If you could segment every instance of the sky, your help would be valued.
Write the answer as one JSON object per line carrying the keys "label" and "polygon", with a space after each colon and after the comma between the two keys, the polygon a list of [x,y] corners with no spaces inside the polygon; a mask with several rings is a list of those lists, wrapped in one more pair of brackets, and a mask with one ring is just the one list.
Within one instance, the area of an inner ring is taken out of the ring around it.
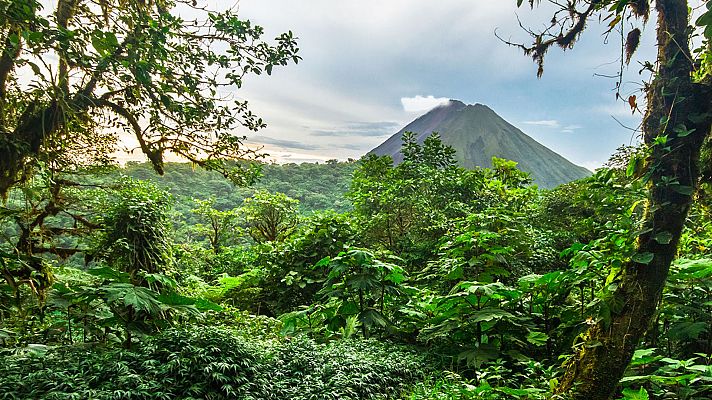
{"label": "sky", "polygon": [[[565,52],[555,47],[548,53],[544,77],[536,79],[536,65],[518,49],[506,45],[495,36],[495,29],[501,37],[526,42],[529,38],[518,24],[518,17],[525,25],[537,29],[551,18],[550,10],[517,9],[515,0],[387,0],[240,0],[237,4],[239,15],[265,28],[268,38],[290,29],[298,38],[302,62],[275,69],[273,76],[250,76],[236,95],[250,102],[251,109],[267,121],[268,127],[249,139],[249,143],[258,143],[279,162],[295,162],[334,159],[359,158],[411,121],[447,99],[457,99],[469,104],[482,103],[535,139],[577,164],[593,169],[602,165],[619,145],[635,143],[637,134],[631,130],[640,124],[641,115],[632,115],[629,105],[615,97],[616,80],[600,76],[615,74],[620,64],[620,35],[603,36],[607,24],[593,21],[577,46]],[[625,72],[623,95],[636,94],[646,76],[639,74],[640,66],[635,60]],[[644,31],[640,59],[654,59],[654,49],[651,41],[654,27],[651,23]]]}
{"label": "sky", "polygon": [[[574,49],[552,48],[547,55],[544,76],[537,80],[537,66],[519,49],[506,44],[496,36],[518,43],[530,43],[531,38],[522,26],[537,31],[545,27],[552,16],[551,5],[546,1],[533,11],[525,6],[517,9],[515,0],[200,0],[199,4],[213,10],[237,9],[239,17],[264,27],[267,40],[291,30],[297,38],[302,59],[298,64],[275,68],[272,75],[247,76],[242,87],[229,90],[235,98],[249,101],[250,108],[269,125],[258,133],[236,131],[236,135],[247,135],[250,147],[262,146],[275,162],[308,162],[361,157],[416,118],[449,99],[455,99],[470,104],[485,104],[531,137],[577,164],[593,170],[603,165],[619,146],[637,144],[642,115],[632,113],[625,99],[632,94],[644,98],[641,89],[650,76],[641,73],[642,61],[655,60],[654,14],[643,31],[640,48],[624,72],[620,99],[616,99],[616,75],[620,68],[622,36],[616,32],[606,35],[608,21],[592,20]],[[116,156],[120,161],[142,157],[138,152]],[[701,0],[689,2],[698,14],[705,4]],[[126,148],[138,146],[126,138]],[[188,11],[185,19],[197,18]],[[48,6],[51,0],[40,0]],[[627,30],[633,26],[625,21]]]}

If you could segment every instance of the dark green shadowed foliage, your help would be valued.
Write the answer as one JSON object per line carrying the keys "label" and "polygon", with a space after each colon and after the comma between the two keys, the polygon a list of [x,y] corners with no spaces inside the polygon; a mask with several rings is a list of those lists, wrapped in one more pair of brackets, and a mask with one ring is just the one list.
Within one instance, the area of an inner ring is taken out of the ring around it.
{"label": "dark green shadowed foliage", "polygon": [[222,329],[212,328],[169,330],[148,340],[132,351],[94,347],[79,347],[37,348],[33,351],[4,356],[0,368],[0,399],[264,399],[396,399],[413,383],[425,377],[425,360],[414,352],[372,341],[347,341],[319,344],[307,338],[290,338],[282,342],[257,342]]}

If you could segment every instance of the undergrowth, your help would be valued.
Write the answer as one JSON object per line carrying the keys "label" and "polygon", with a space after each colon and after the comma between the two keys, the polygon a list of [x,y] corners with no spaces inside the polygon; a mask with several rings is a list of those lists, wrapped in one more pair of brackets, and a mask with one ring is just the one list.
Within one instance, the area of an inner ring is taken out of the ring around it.
{"label": "undergrowth", "polygon": [[255,341],[221,328],[173,329],[154,337],[132,350],[79,346],[68,346],[52,348],[39,347],[0,356],[0,399],[282,399],[398,399],[413,383],[424,380],[426,368],[424,357],[408,350],[374,341],[342,341],[320,344],[303,337],[290,338],[282,341]]}

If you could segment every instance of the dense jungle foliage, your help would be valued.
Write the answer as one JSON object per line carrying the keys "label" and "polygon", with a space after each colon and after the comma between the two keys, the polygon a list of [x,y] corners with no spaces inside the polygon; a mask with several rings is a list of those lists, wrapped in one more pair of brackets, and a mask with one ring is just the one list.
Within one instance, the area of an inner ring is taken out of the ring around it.
{"label": "dense jungle foliage", "polygon": [[[507,42],[534,60],[542,77],[546,53],[552,48],[572,49],[593,19],[603,23],[622,40],[614,53],[621,63],[616,96],[642,115],[640,149],[626,149],[589,178],[543,192],[511,161],[493,157],[492,168],[470,170],[457,167],[453,151],[433,135],[420,145],[413,134],[403,135],[403,163],[367,154],[360,162],[273,166],[250,163],[259,155],[234,133],[267,126],[235,91],[247,76],[264,74],[301,60],[295,36],[287,31],[267,41],[264,28],[236,16],[237,8],[210,10],[210,3],[191,0],[56,1],[0,0],[0,398],[213,399],[544,399],[712,399],[712,171],[712,1],[660,0],[516,0],[517,7],[544,8],[551,18],[540,29],[523,27],[532,44]],[[642,41],[642,28],[654,24],[657,58],[642,63],[641,97],[622,94],[623,74]],[[146,165],[111,168],[111,155],[126,145],[141,151],[160,178],[151,175]],[[169,165],[163,158],[170,153],[190,161],[191,165]],[[234,189],[231,184],[250,186],[262,169],[262,183],[249,189]],[[136,144],[122,143],[129,135]]]}
{"label": "dense jungle foliage", "polygon": [[[452,151],[433,134],[422,146],[405,136],[405,161],[395,166],[389,157],[366,156],[360,162],[263,166],[264,179],[253,188],[234,189],[222,177],[181,164],[168,164],[166,177],[155,176],[144,163],[63,174],[45,171],[11,192],[1,211],[0,267],[6,280],[0,287],[0,398],[80,398],[411,399],[544,399],[561,374],[561,366],[589,324],[607,320],[619,305],[611,301],[616,277],[625,261],[635,256],[634,239],[645,204],[642,188],[625,163],[636,150],[626,149],[592,177],[547,191],[538,190],[514,162],[494,158],[492,169],[466,170],[455,165]],[[708,399],[712,394],[712,226],[709,191],[699,192],[656,318],[620,385],[618,399]]]}

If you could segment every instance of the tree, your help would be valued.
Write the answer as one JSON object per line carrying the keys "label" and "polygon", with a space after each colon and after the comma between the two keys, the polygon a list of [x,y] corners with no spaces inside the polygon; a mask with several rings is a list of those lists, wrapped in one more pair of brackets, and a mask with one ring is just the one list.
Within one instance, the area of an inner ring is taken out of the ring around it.
{"label": "tree", "polygon": [[244,182],[254,175],[237,173],[242,164],[231,167],[224,160],[251,157],[254,152],[242,146],[242,139],[233,133],[239,126],[255,131],[266,124],[247,109],[247,103],[219,93],[241,85],[246,74],[272,73],[273,67],[299,61],[295,40],[291,32],[281,34],[273,45],[262,39],[264,29],[240,18],[232,11],[212,12],[197,0],[138,0],[116,1],[58,0],[54,9],[45,10],[42,2],[35,0],[0,0],[0,195],[5,196],[10,188],[32,176],[32,167],[42,162],[56,169],[66,169],[78,164],[94,161],[106,162],[117,148],[121,131],[131,134],[157,171],[162,173],[164,152],[172,152],[209,169],[217,170],[238,182]]}
{"label": "tree", "polygon": [[243,214],[248,226],[250,235],[258,243],[277,241],[283,240],[294,232],[298,222],[298,201],[289,197],[282,193],[271,193],[264,191],[257,191],[252,197],[245,199],[245,202],[240,211]]}
{"label": "tree", "polygon": [[164,272],[172,263],[170,226],[167,215],[171,205],[170,195],[149,182],[126,180],[118,192],[115,200],[106,207],[105,214],[101,223],[103,230],[99,240],[95,256],[104,260],[115,269],[129,274],[131,283],[135,285],[146,284],[146,274],[154,274]]}
{"label": "tree", "polygon": [[56,174],[44,169],[37,173],[34,179],[25,183],[12,192],[4,206],[0,207],[0,226],[4,228],[4,234],[0,234],[0,275],[13,291],[19,307],[21,285],[27,285],[39,302],[41,314],[46,293],[53,283],[52,259],[66,259],[83,251],[80,238],[99,228],[92,208],[93,200],[100,192],[95,185],[83,184],[77,181],[80,176],[65,174]]}
{"label": "tree", "polygon": [[[360,167],[354,172],[350,189],[347,195],[354,205],[355,215],[360,219],[365,238],[374,245],[380,245],[404,258],[408,258],[403,252],[410,251],[416,254],[418,245],[428,253],[432,252],[434,243],[446,228],[442,225],[448,216],[463,215],[462,211],[475,196],[467,178],[468,171],[457,167],[454,159],[455,149],[442,143],[440,136],[434,133],[419,144],[414,133],[406,131],[403,136],[403,162],[395,166],[390,156],[377,156],[370,154],[362,158]],[[411,258],[421,260],[421,254]]]}
{"label": "tree", "polygon": [[110,308],[116,318],[122,322],[126,335],[124,345],[130,349],[132,342],[132,331],[146,328],[146,322],[156,319],[167,319],[169,314],[164,299],[159,297],[160,292],[172,291],[175,286],[174,280],[162,274],[173,265],[170,225],[168,219],[171,202],[170,195],[149,182],[126,179],[116,194],[116,198],[107,206],[102,223],[103,228],[94,257],[107,263],[110,268],[96,268],[89,271],[104,280],[104,284],[92,291],[91,297],[101,298]]}
{"label": "tree", "polygon": [[403,134],[403,161],[394,167],[391,156],[380,157],[370,154],[363,158],[358,169],[354,172],[350,190],[347,194],[354,206],[354,213],[361,225],[364,239],[370,246],[381,246],[403,258],[410,267],[417,263],[421,267],[436,254],[438,242],[446,232],[453,229],[457,221],[497,203],[519,199],[523,200],[526,196],[511,196],[514,188],[521,189],[531,181],[527,173],[517,170],[515,162],[498,159],[493,160],[496,169],[483,169],[467,170],[456,165],[454,148],[444,144],[435,132],[419,144],[415,135],[409,131]]}
{"label": "tree", "polygon": [[[706,8],[694,27],[690,27],[691,9],[695,2],[683,0],[658,0],[654,3],[657,16],[657,61],[645,65],[654,74],[651,83],[645,85],[646,105],[642,136],[646,151],[642,159],[634,158],[628,172],[635,173],[647,184],[647,207],[643,217],[641,230],[637,233],[636,252],[615,278],[617,287],[611,297],[612,314],[610,320],[604,319],[595,322],[576,345],[575,354],[568,362],[556,393],[570,395],[575,399],[609,399],[612,395],[656,311],[695,191],[700,183],[700,153],[712,125],[711,79],[712,65],[712,2],[706,1]],[[523,49],[539,65],[538,76],[542,75],[545,54],[552,47],[571,48],[585,29],[588,21],[593,18],[606,19],[612,31],[617,28],[627,39],[625,45],[625,60],[621,60],[621,66],[630,61],[640,42],[641,31],[638,27],[628,28],[630,22],[647,23],[651,10],[651,0],[568,0],[552,3],[560,7],[547,30],[534,34],[534,44],[530,46],[510,43]],[[705,43],[693,52],[693,36],[699,34]],[[632,96],[627,99],[633,109],[637,108],[637,98]],[[540,2],[529,0],[529,6],[535,8]],[[525,0],[516,0],[520,7]]]}
{"label": "tree", "polygon": [[400,293],[399,286],[405,279],[405,273],[401,267],[392,263],[381,261],[371,252],[367,250],[354,248],[340,253],[335,257],[322,259],[316,266],[329,266],[329,274],[323,288],[320,293],[327,299],[332,298],[337,300],[335,307],[337,310],[329,324],[333,326],[344,327],[349,316],[355,316],[361,324],[361,331],[364,338],[368,338],[370,329],[375,327],[386,328],[390,323],[385,315],[387,301]]}
{"label": "tree", "polygon": [[195,229],[202,235],[208,238],[211,248],[216,255],[220,253],[222,246],[232,232],[237,226],[237,220],[239,215],[237,210],[219,210],[215,208],[215,198],[210,198],[206,200],[194,199],[197,207],[191,211],[200,216],[202,219],[207,221],[207,224],[196,224]]}

